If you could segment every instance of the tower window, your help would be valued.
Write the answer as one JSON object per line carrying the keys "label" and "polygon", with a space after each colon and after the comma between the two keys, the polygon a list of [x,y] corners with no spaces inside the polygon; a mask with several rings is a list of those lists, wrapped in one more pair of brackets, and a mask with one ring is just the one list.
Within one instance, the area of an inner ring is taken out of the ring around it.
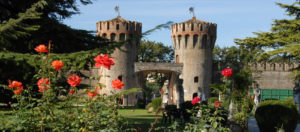
{"label": "tower window", "polygon": [[175,50],[177,48],[176,37],[175,36],[171,37],[173,38],[174,46]]}
{"label": "tower window", "polygon": [[198,41],[198,35],[197,34],[193,36],[193,47],[194,49]]}
{"label": "tower window", "polygon": [[122,75],[118,76],[118,78],[121,82],[122,80]]}
{"label": "tower window", "polygon": [[119,24],[116,25],[116,30],[119,30]]}
{"label": "tower window", "polygon": [[200,31],[204,30],[203,29],[202,25],[200,25]]}
{"label": "tower window", "polygon": [[176,55],[176,63],[179,63],[179,57],[180,56]]}
{"label": "tower window", "polygon": [[194,24],[192,22],[191,27],[191,31],[194,31]]}
{"label": "tower window", "polygon": [[180,48],[181,38],[183,36],[179,35],[178,38],[178,48]]}
{"label": "tower window", "polygon": [[128,23],[126,23],[126,29],[128,32]]}
{"label": "tower window", "polygon": [[183,31],[185,31],[185,23],[183,23]]}
{"label": "tower window", "polygon": [[199,80],[197,75],[195,78],[194,76],[194,83],[198,83]]}
{"label": "tower window", "polygon": [[185,38],[185,50],[187,47],[188,43],[189,35],[186,35]]}
{"label": "tower window", "polygon": [[109,30],[110,26],[109,28],[110,23],[108,21],[107,24],[107,30]]}

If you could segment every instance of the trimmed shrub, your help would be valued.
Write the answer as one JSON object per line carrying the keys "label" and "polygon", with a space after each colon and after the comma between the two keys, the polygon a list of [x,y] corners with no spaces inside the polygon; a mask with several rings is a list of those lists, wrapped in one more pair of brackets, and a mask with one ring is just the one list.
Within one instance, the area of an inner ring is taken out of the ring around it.
{"label": "trimmed shrub", "polygon": [[155,110],[156,110],[161,107],[162,102],[162,98],[156,98],[152,100],[152,105],[154,109]]}
{"label": "trimmed shrub", "polygon": [[255,117],[261,132],[265,132],[269,131],[271,132],[276,131],[276,128],[280,128],[283,127],[283,129],[287,132],[294,132],[295,129],[297,125],[297,109],[295,104],[291,101],[270,100],[269,100],[261,102],[255,113]]}

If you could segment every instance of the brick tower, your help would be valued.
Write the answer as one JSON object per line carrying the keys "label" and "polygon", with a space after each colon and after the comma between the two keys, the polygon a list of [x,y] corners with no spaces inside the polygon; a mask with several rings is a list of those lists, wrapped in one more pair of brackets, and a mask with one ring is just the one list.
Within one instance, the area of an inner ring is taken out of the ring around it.
{"label": "brick tower", "polygon": [[[115,60],[115,65],[111,67],[111,70],[105,69],[101,71],[100,75],[106,75],[110,77],[102,77],[100,81],[101,83],[106,84],[106,88],[104,88],[101,92],[108,94],[111,94],[112,91],[116,92],[120,91],[112,88],[111,83],[114,79],[118,78],[126,85],[121,90],[126,90],[132,88],[137,87],[137,81],[136,76],[134,70],[134,64],[137,60],[137,50],[139,45],[140,39],[129,39],[132,38],[138,38],[141,34],[142,24],[137,22],[131,21],[124,19],[119,16],[115,18],[110,20],[97,22],[97,35],[108,38],[112,41],[129,40],[131,41],[126,41],[126,43],[119,48],[115,49],[111,55]],[[123,101],[123,105],[135,105],[136,102],[135,95],[127,95],[129,96],[124,96]]]}
{"label": "brick tower", "polygon": [[183,71],[180,77],[183,81],[184,96],[184,100],[192,100],[192,98],[194,93],[205,93],[206,97],[208,97],[210,92],[209,87],[210,82],[211,84],[212,74],[212,50],[213,50],[216,38],[216,33],[217,25],[213,23],[202,21],[195,18],[197,17],[193,17],[193,18],[184,22],[180,23],[173,24],[171,28],[172,39],[173,45],[175,49],[175,63],[183,63]]}

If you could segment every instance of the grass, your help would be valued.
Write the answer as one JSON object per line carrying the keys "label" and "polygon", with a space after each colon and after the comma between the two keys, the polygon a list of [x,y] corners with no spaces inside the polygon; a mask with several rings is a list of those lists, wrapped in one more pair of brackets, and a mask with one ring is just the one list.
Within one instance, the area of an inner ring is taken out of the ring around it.
{"label": "grass", "polygon": [[[135,128],[139,127],[142,128],[142,131],[145,132],[151,127],[151,123],[155,122],[156,116],[154,112],[150,113],[148,113],[148,111],[144,109],[137,109],[131,108],[133,109],[121,109],[119,110],[119,114],[125,117],[125,118],[128,122],[129,127]],[[156,127],[161,125],[161,123],[160,122],[162,117],[160,112],[158,117],[159,121],[158,122],[155,126]]]}
{"label": "grass", "polygon": [[[150,127],[151,127],[151,123],[152,123],[155,121],[156,117],[155,112],[150,113],[149,114],[147,110],[143,109],[138,109],[134,107],[125,107],[127,108],[123,108],[119,109],[119,114],[123,116],[127,122],[129,128],[136,128],[141,127],[143,132],[147,132]],[[1,107],[3,108],[0,108],[0,117],[1,119],[0,124],[5,123],[5,120],[10,120],[11,117],[12,119],[12,109],[5,108]],[[158,121],[155,127],[160,126],[161,126],[161,121],[162,115],[160,112],[158,115]]]}

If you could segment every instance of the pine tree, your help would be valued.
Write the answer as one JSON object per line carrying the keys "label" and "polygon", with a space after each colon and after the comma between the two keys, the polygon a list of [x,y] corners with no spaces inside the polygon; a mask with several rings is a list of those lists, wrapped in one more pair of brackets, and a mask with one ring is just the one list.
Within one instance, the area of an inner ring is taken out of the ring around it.
{"label": "pine tree", "polygon": [[[0,50],[6,50],[3,48],[7,46],[3,45],[3,44],[7,44],[9,43],[8,39],[16,39],[22,36],[28,36],[30,31],[34,31],[38,30],[39,26],[40,25],[30,25],[23,22],[26,20],[39,19],[42,14],[36,10],[41,9],[47,4],[46,1],[42,0],[41,0],[32,5],[30,9],[29,7],[25,12],[17,14],[17,18],[11,18],[7,20],[2,20],[0,24],[0,41],[2,41],[2,43],[0,43]],[[10,14],[9,12],[5,12],[5,10],[3,10],[3,14]]]}
{"label": "pine tree", "polygon": [[[273,60],[284,61],[297,61],[300,57],[300,25],[300,1],[295,1],[292,5],[288,5],[279,3],[276,4],[285,9],[286,9],[287,15],[294,17],[293,19],[289,19],[275,20],[273,24],[270,32],[254,33],[258,37],[248,37],[245,39],[236,39],[235,42],[243,48],[248,50],[249,53],[257,53],[258,56],[254,57],[251,61],[260,61],[258,60],[267,61]],[[270,49],[274,49],[271,52]]]}

